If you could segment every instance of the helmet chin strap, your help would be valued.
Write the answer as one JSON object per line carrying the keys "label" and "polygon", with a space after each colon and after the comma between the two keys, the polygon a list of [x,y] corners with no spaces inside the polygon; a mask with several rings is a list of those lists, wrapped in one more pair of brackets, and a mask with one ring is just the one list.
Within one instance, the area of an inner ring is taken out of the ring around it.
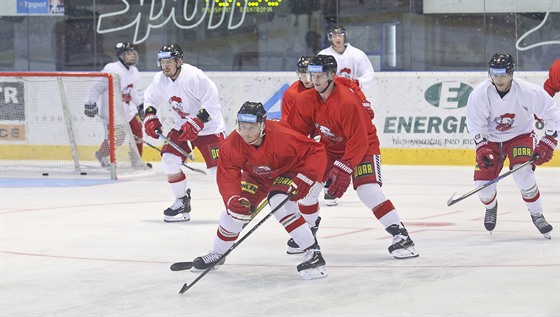
{"label": "helmet chin strap", "polygon": [[129,67],[129,66],[131,66],[126,63],[125,62],[122,58],[119,57],[119,61],[127,68],[125,69],[129,69]]}
{"label": "helmet chin strap", "polygon": [[[260,123],[261,127],[260,131],[259,136],[256,137],[255,140],[254,140],[250,142],[244,140],[247,144],[254,145],[260,141],[262,139],[263,139],[266,133],[264,131],[264,122],[262,122]],[[239,127],[237,131],[239,134]]]}
{"label": "helmet chin strap", "polygon": [[333,81],[334,80],[330,79],[328,81],[328,85],[321,91],[319,91],[320,94],[324,93],[329,87]]}
{"label": "helmet chin strap", "polygon": [[171,78],[175,78],[181,70],[181,66],[177,65],[179,66],[176,68],[176,71]]}

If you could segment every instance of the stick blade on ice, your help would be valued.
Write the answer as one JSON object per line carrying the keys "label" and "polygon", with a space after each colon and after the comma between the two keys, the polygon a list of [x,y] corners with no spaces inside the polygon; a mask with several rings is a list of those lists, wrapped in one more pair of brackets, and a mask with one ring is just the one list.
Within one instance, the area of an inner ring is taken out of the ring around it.
{"label": "stick blade on ice", "polygon": [[182,287],[179,292],[179,294],[184,294],[189,288],[189,287],[186,282]]}
{"label": "stick blade on ice", "polygon": [[456,201],[454,201],[454,197],[457,193],[456,191],[448,200],[447,202],[447,206],[450,206],[456,203]]}

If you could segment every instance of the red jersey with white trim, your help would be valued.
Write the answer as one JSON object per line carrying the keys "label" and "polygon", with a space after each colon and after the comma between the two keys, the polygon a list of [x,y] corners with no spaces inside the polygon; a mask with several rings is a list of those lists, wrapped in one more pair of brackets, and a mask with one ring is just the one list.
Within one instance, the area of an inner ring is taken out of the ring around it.
{"label": "red jersey with white trim", "polygon": [[296,100],[296,105],[290,113],[287,121],[297,132],[308,135],[317,128],[320,130],[321,137],[320,142],[324,144],[328,155],[331,159],[346,161],[355,166],[367,155],[380,154],[379,143],[375,127],[364,113],[362,104],[358,97],[348,87],[335,84],[335,88],[324,103],[319,94],[314,88],[299,94]]}
{"label": "red jersey with white trim", "polygon": [[282,122],[266,120],[264,130],[265,134],[262,143],[256,147],[245,142],[235,129],[220,145],[220,157],[218,161],[217,182],[219,190],[226,205],[229,198],[234,195],[241,195],[241,173],[250,173],[254,177],[271,182],[277,177],[285,173],[301,173],[315,181],[322,181],[326,168],[326,153],[323,145],[296,132]]}
{"label": "red jersey with white trim", "polygon": [[[297,95],[302,92],[308,90],[302,83],[299,79],[291,85],[284,93],[282,99],[282,114],[281,119],[285,121],[288,117],[289,113],[295,104]],[[351,89],[362,102],[364,102],[367,100],[359,85],[349,78],[341,77],[336,76],[333,83],[346,86]]]}
{"label": "red jersey with white trim", "polygon": [[560,92],[560,59],[557,59],[551,66],[549,70],[549,76],[545,82],[544,84],[544,88],[550,96],[554,97],[556,93]]}
{"label": "red jersey with white trim", "polygon": [[281,110],[282,115],[280,119],[285,121],[288,117],[289,113],[294,106],[297,95],[307,89],[299,79],[291,85],[284,93],[282,97]]}

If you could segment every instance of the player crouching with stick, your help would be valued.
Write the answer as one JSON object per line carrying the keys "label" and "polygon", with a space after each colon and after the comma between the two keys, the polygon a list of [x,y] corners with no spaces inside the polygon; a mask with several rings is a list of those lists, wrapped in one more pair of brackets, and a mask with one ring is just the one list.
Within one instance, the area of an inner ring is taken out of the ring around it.
{"label": "player crouching with stick", "polygon": [[[533,223],[545,238],[550,239],[553,227],[544,219],[541,199],[534,173],[535,165],[541,165],[551,160],[557,143],[556,139],[560,128],[560,109],[556,106],[554,101],[541,87],[514,77],[514,63],[512,55],[495,53],[489,63],[489,78],[477,86],[468,97],[466,118],[467,127],[474,140],[476,147],[476,167],[474,173],[475,184],[479,186],[497,177],[503,167],[505,158],[509,158],[509,170],[534,159],[534,164],[527,165],[513,174],[513,178],[529,211]],[[497,218],[497,184],[495,183],[479,191],[479,198],[486,208],[484,226],[490,232],[495,229]],[[534,149],[536,139],[533,131],[534,115],[543,120],[546,132]]]}
{"label": "player crouching with stick", "polygon": [[[192,271],[205,270],[214,264],[213,270],[225,262],[224,254],[230,249],[238,238],[244,224],[251,220],[252,206],[256,206],[267,197],[275,217],[288,233],[305,251],[305,260],[297,266],[297,270],[304,279],[313,279],[326,277],[325,262],[313,233],[303,217],[298,212],[297,201],[307,196],[310,188],[323,177],[327,165],[325,149],[323,145],[297,133],[280,122],[266,120],[266,111],[261,103],[253,102],[244,102],[237,115],[237,128],[221,143],[217,174],[217,184],[226,209],[221,215],[212,251],[194,260]],[[292,195],[288,201],[288,195]]]}

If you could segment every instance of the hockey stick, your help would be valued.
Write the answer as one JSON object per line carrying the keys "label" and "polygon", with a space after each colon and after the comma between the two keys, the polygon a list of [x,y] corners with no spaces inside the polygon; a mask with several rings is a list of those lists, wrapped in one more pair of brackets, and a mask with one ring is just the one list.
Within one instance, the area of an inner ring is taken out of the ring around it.
{"label": "hockey stick", "polygon": [[188,153],[181,148],[160,132],[156,130],[156,134],[160,136],[163,140],[169,144],[183,155],[189,159],[194,160],[194,157],[189,153]]}
{"label": "hockey stick", "polygon": [[[192,268],[193,267],[193,263],[192,261],[188,261],[186,262],[179,262],[173,263],[170,267],[171,271],[179,271],[188,270]],[[243,229],[244,228],[261,212],[268,203],[268,199],[265,199],[257,208],[251,215],[251,221],[243,225]]]}
{"label": "hockey stick", "polygon": [[447,205],[450,206],[472,195],[493,184],[508,176],[526,166],[532,163],[537,159],[535,158],[534,158],[529,161],[526,162],[507,172],[490,181],[489,181],[469,192],[455,199],[453,197],[455,196],[456,192],[451,196],[447,202]]}
{"label": "hockey stick", "polygon": [[[161,149],[155,146],[144,140],[143,141],[142,139],[143,143],[157,151],[161,153]],[[199,170],[190,166],[189,166],[184,163],[182,163],[183,166],[191,170],[202,173],[206,174],[203,170]]]}
{"label": "hockey stick", "polygon": [[218,260],[214,262],[199,275],[194,281],[189,284],[185,283],[180,290],[178,294],[183,294],[195,284],[211,270],[212,270],[214,266],[222,260],[228,255],[240,244],[269,218],[277,211],[287,202],[288,202],[293,195],[293,193],[289,193],[285,199],[281,201],[281,203],[268,214],[252,228],[242,237],[229,248]]}
{"label": "hockey stick", "polygon": [[[177,145],[168,138],[158,131],[156,131],[157,136],[158,135],[166,142],[174,148],[180,153],[186,157],[191,159],[192,160],[193,159],[192,155],[191,155]],[[185,163],[181,164],[193,171],[201,173],[206,175],[206,173],[204,170],[196,168],[189,166]]]}

